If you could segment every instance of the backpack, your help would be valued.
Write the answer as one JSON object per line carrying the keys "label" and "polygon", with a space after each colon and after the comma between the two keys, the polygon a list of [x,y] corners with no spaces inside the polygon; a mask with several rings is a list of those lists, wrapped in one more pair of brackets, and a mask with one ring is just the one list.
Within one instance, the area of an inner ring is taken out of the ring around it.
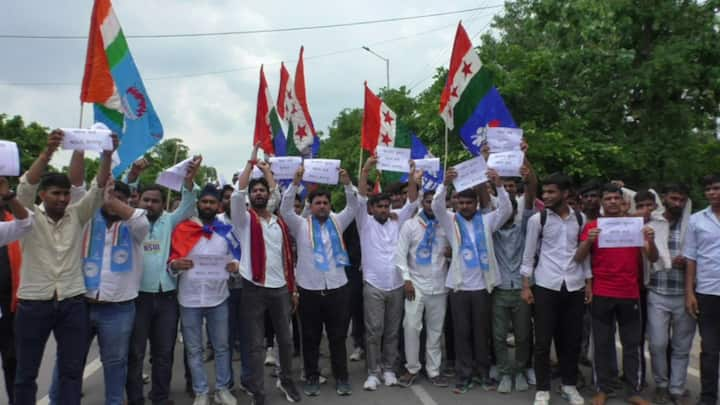
{"label": "backpack", "polygon": [[[541,250],[542,244],[544,227],[547,221],[547,209],[543,209],[540,213],[540,224],[541,228],[538,236],[538,240],[537,247],[534,258],[534,263],[533,270],[537,267]],[[579,229],[578,234],[578,243],[583,230],[584,222],[581,212],[577,210],[573,210],[578,224]]]}

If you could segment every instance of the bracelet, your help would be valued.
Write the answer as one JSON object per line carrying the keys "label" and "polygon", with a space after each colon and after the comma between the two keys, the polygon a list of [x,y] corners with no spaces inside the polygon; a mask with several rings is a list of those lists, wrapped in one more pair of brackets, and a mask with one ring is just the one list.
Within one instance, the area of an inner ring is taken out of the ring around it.
{"label": "bracelet", "polygon": [[15,198],[16,197],[16,193],[14,192],[10,192],[10,193],[2,197],[2,200],[7,202]]}
{"label": "bracelet", "polygon": [[248,163],[252,164],[253,166],[257,164],[258,162],[258,160],[256,159],[252,160],[254,159],[250,159],[249,161],[248,159]]}

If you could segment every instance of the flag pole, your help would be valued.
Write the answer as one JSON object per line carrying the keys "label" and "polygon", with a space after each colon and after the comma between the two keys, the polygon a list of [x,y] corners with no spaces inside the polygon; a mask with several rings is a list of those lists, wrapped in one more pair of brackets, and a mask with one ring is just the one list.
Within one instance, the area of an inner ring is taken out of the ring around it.
{"label": "flag pole", "polygon": [[[170,210],[171,202],[171,191],[172,191],[169,187],[167,191],[166,206],[166,210],[168,211]],[[173,166],[178,163],[177,162],[179,149],[179,141],[175,143],[175,150],[173,162]]]}
{"label": "flag pole", "polygon": [[78,128],[82,128],[83,124],[83,116],[84,108],[84,104],[81,100],[80,105],[79,123]]}
{"label": "flag pole", "polygon": [[444,142],[444,165],[446,169],[448,166],[448,129],[447,125],[445,125]]}
{"label": "flag pole", "polygon": [[363,162],[362,163],[363,155],[363,150],[362,146],[360,146],[358,168],[358,179],[360,178],[362,170]]}

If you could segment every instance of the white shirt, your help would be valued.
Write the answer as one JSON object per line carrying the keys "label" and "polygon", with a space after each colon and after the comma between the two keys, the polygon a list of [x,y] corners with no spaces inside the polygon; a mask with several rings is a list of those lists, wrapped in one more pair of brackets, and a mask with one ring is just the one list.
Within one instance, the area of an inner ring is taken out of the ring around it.
{"label": "white shirt", "polygon": [[[191,269],[186,271],[178,272],[178,300],[181,306],[191,308],[213,307],[220,304],[229,297],[228,280],[205,280],[189,279],[187,273],[194,270]],[[209,239],[204,236],[200,237],[197,243],[188,254],[188,256],[197,255],[228,255],[228,262],[232,262],[232,254],[229,249],[226,240],[221,236],[213,232]]]}
{"label": "white shirt", "polygon": [[[347,283],[347,279],[344,265],[338,265],[333,256],[331,239],[328,230],[329,219],[320,225],[321,235],[326,256],[328,260],[329,271],[319,271],[315,266],[313,245],[311,238],[311,232],[312,226],[311,217],[305,218],[294,213],[294,199],[298,188],[292,183],[284,193],[280,207],[280,212],[296,242],[297,249],[296,282],[302,288],[308,290],[322,290],[339,288]],[[346,206],[340,213],[329,213],[338,225],[338,238],[342,238],[344,230],[352,223],[357,207],[357,197],[352,185],[345,186]]]}
{"label": "white shirt", "polygon": [[24,219],[15,219],[10,221],[0,222],[0,246],[4,246],[21,238],[32,229],[33,221],[33,213],[30,211],[28,217]]}
{"label": "white shirt", "polygon": [[356,212],[357,225],[361,244],[364,281],[376,288],[387,291],[393,290],[402,287],[403,281],[401,274],[394,265],[394,257],[399,238],[400,228],[407,220],[411,218],[418,205],[419,198],[412,202],[407,201],[403,207],[392,211],[397,214],[398,220],[388,219],[383,225],[372,216],[367,213],[367,197],[358,196],[358,208]]}
{"label": "white shirt", "polygon": [[540,221],[541,213],[534,214],[528,221],[524,255],[520,272],[523,276],[528,277],[534,276],[535,285],[556,291],[560,291],[564,282],[568,291],[576,291],[582,289],[585,285],[585,280],[592,278],[589,257],[581,263],[577,263],[574,258],[579,242],[580,228],[574,211],[571,207],[565,220],[548,208],[546,223],[543,230],[543,236],[538,263],[534,269],[534,259],[538,246],[538,240],[541,230]]}
{"label": "white shirt", "polygon": [[[105,230],[105,242],[99,288],[95,290],[88,290],[85,295],[89,298],[107,302],[121,302],[131,300],[137,297],[143,272],[143,254],[142,243],[149,231],[149,224],[145,210],[135,209],[130,219],[123,221],[117,221]],[[132,239],[132,270],[127,272],[111,272],[113,240],[114,234],[122,222],[129,228]]]}
{"label": "white shirt", "polygon": [[401,273],[404,281],[411,281],[414,288],[418,290],[424,295],[433,295],[447,293],[445,285],[447,274],[447,259],[444,254],[448,245],[444,230],[438,222],[435,226],[435,235],[431,255],[431,263],[427,265],[419,265],[416,261],[416,253],[419,244],[423,241],[426,229],[420,220],[420,216],[416,215],[402,226],[395,258],[395,265]]}
{"label": "white shirt", "polygon": [[[252,275],[250,217],[246,203],[248,190],[247,188],[233,192],[231,199],[231,222],[238,237],[242,248],[242,254],[240,262],[240,273],[244,279],[257,285],[270,288],[278,288],[286,285],[283,259],[282,240],[282,232],[275,215],[268,220],[259,217],[263,230],[263,236],[265,241],[266,263],[265,284],[254,283]],[[279,193],[276,186],[271,192],[270,200],[274,194]]]}

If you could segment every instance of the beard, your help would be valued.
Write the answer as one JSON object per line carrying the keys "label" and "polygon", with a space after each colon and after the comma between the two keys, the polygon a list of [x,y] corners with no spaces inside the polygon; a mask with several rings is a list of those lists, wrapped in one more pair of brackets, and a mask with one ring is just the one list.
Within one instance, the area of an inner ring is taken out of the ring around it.
{"label": "beard", "polygon": [[264,209],[267,207],[268,201],[267,199],[263,198],[255,198],[250,201],[252,208],[257,209]]}
{"label": "beard", "polygon": [[207,222],[212,221],[215,217],[217,213],[215,210],[198,210],[198,216],[203,222]]}
{"label": "beard", "polygon": [[101,213],[107,223],[113,223],[121,220],[121,218],[117,215],[108,213],[105,209],[101,209]]}

